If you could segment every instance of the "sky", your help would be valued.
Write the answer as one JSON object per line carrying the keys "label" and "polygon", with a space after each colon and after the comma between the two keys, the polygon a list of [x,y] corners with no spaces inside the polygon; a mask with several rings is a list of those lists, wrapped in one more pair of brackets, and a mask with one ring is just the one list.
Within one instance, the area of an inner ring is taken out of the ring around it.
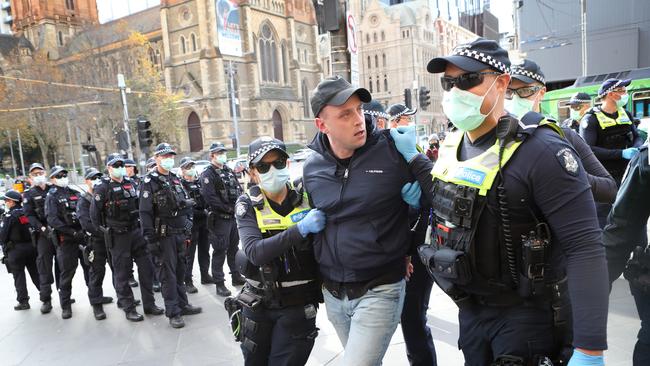
{"label": "sky", "polygon": [[[97,0],[98,9],[100,21],[102,23],[134,13],[159,4],[161,0]],[[499,18],[499,32],[509,32],[513,30],[512,17],[512,0],[491,0],[490,3],[491,12]],[[432,5],[438,4],[441,9],[441,16],[447,15],[447,7],[450,7],[452,15],[455,11],[457,3],[461,8],[463,3],[469,3],[472,1],[462,0],[429,0]],[[478,4],[478,0],[475,0]]]}

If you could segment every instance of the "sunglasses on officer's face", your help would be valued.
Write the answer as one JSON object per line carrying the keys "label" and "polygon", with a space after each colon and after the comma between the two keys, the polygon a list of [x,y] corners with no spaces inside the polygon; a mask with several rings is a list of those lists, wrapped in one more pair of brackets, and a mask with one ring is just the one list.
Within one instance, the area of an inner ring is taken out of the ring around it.
{"label": "sunglasses on officer's face", "polygon": [[444,91],[450,91],[454,86],[461,90],[467,90],[479,85],[484,81],[484,75],[501,75],[497,72],[469,72],[461,75],[457,77],[443,76],[441,78],[441,84]]}
{"label": "sunglasses on officer's face", "polygon": [[57,179],[65,178],[69,175],[66,173],[62,173],[57,175],[56,174],[55,179]]}
{"label": "sunglasses on officer's face", "polygon": [[540,86],[525,86],[527,87],[516,88],[518,89],[508,88],[506,91],[505,97],[508,99],[512,99],[512,98],[515,94],[519,96],[521,98],[528,98],[536,93],[543,88]]}
{"label": "sunglasses on officer's face", "polygon": [[258,172],[262,174],[267,173],[270,169],[271,165],[275,167],[277,169],[283,169],[286,167],[287,163],[287,159],[285,158],[281,158],[269,163],[265,162],[259,162],[253,165],[258,170]]}
{"label": "sunglasses on officer's face", "polygon": [[112,165],[113,168],[120,168],[125,167],[125,164],[121,162],[117,162]]}

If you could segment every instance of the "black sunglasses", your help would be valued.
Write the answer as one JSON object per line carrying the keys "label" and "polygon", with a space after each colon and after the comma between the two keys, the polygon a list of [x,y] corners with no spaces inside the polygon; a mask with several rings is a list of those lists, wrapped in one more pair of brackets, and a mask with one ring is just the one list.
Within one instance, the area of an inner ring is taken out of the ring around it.
{"label": "black sunglasses", "polygon": [[512,99],[515,93],[516,94],[521,98],[527,98],[533,95],[543,88],[540,86],[527,86],[519,88],[515,89],[509,88],[506,91],[505,97],[508,99]]}
{"label": "black sunglasses", "polygon": [[65,178],[69,175],[66,173],[61,173],[57,175],[56,174],[55,179],[57,179]]}
{"label": "black sunglasses", "polygon": [[287,159],[279,159],[269,163],[263,162],[259,162],[254,165],[254,166],[258,171],[258,172],[263,174],[268,172],[270,169],[271,165],[275,167],[277,169],[283,169],[286,167],[287,163]]}
{"label": "black sunglasses", "polygon": [[125,164],[121,162],[117,162],[112,165],[113,168],[120,168],[125,167]]}
{"label": "black sunglasses", "polygon": [[481,84],[484,79],[484,75],[499,75],[502,73],[496,72],[473,72],[469,73],[463,74],[457,77],[441,76],[441,84],[444,91],[450,91],[454,86],[462,90],[467,90]]}

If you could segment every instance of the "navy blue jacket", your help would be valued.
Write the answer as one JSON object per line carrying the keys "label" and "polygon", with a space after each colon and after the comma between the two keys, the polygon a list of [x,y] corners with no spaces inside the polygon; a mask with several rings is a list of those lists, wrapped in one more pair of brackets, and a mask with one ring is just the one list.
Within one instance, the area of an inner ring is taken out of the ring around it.
{"label": "navy blue jacket", "polygon": [[318,133],[309,147],[316,152],[305,161],[303,172],[304,186],[309,195],[312,206],[323,211],[327,217],[326,228],[314,237],[314,250],[321,274],[325,279],[334,282],[360,282],[369,281],[389,272],[403,274],[405,270],[404,258],[407,254],[411,240],[408,218],[408,207],[401,197],[401,189],[407,182],[415,180],[403,158],[395,147],[388,130],[374,131],[367,120],[366,127],[368,135],[365,145],[354,152],[347,168],[334,157],[326,135]]}

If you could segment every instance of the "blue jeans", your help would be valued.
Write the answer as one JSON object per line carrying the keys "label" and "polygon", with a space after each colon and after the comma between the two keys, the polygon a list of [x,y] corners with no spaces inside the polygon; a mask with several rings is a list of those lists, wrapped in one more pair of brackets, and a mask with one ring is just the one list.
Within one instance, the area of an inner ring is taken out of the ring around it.
{"label": "blue jeans", "polygon": [[324,289],[323,294],[328,318],[333,325],[345,350],[343,357],[343,365],[366,366],[380,365],[399,322],[405,295],[405,280],[394,283],[377,286],[371,289],[361,297],[350,301],[346,296],[340,300],[333,296],[328,290]]}

